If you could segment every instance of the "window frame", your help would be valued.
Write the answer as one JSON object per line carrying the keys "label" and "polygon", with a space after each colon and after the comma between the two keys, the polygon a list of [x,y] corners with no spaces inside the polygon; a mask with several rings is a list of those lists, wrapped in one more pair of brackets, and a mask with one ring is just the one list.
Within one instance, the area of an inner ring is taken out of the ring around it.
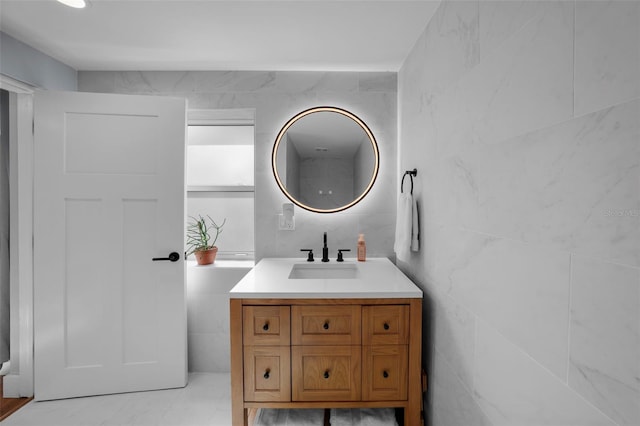
{"label": "window frame", "polygon": [[[187,127],[192,126],[250,126],[254,129],[253,133],[254,151],[255,152],[255,109],[250,109],[206,110],[204,109],[192,109],[187,111]],[[220,250],[216,257],[223,260],[255,260],[255,224],[256,219],[255,212],[255,181],[253,186],[243,185],[189,185],[185,180],[185,196],[188,204],[189,194],[194,194],[213,193],[217,194],[226,193],[253,193],[254,208],[253,211],[253,250],[249,252],[231,251],[226,251]],[[254,158],[253,171],[255,180],[255,155]],[[185,225],[188,220],[185,210]],[[191,260],[192,256],[186,260]]]}

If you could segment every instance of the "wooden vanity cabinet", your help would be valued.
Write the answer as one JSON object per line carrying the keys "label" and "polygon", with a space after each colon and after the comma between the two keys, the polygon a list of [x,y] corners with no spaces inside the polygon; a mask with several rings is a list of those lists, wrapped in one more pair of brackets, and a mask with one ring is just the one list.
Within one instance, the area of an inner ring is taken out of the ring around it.
{"label": "wooden vanity cabinet", "polygon": [[409,334],[410,329],[409,318],[410,309],[409,305],[391,304],[389,305],[371,305],[362,307],[363,315],[363,370],[369,373],[362,375],[363,391],[363,399],[368,401],[405,400],[407,396],[407,383],[405,379],[408,375],[408,356]]}
{"label": "wooden vanity cabinet", "polygon": [[290,401],[291,388],[290,337],[290,306],[266,305],[264,306],[244,306],[243,311],[242,329],[244,378],[244,398],[248,401]]}
{"label": "wooden vanity cabinet", "polygon": [[247,408],[328,408],[395,407],[404,409],[404,425],[413,426],[421,424],[421,356],[422,300],[417,298],[394,299],[230,299],[231,322],[231,365],[233,426],[247,425]]}

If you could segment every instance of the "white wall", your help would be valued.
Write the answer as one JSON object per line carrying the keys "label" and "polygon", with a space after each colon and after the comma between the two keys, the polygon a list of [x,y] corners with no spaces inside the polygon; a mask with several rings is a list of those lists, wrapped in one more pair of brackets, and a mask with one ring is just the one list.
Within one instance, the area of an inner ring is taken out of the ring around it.
{"label": "white wall", "polygon": [[252,268],[252,262],[244,262],[217,260],[213,265],[199,266],[193,261],[187,262],[187,321],[188,343],[188,371],[193,372],[230,372],[229,311],[229,292],[237,283]]}
{"label": "white wall", "polygon": [[0,73],[33,86],[53,90],[68,90],[75,91],[77,84],[77,74],[76,70],[57,60],[19,41],[4,33],[0,32]]}
{"label": "white wall", "polygon": [[10,319],[10,296],[9,253],[10,249],[9,244],[10,227],[9,218],[9,106],[9,93],[3,90],[0,93],[0,365],[10,358],[9,348],[10,340],[10,329],[9,325]]}
{"label": "white wall", "polygon": [[[338,248],[351,248],[354,256],[358,233],[365,233],[369,256],[393,256],[393,238],[395,218],[395,203],[388,203],[389,194],[395,194],[397,183],[396,168],[397,92],[396,73],[323,72],[262,72],[258,71],[164,72],[87,72],[81,71],[78,75],[79,91],[180,96],[188,98],[189,108],[204,109],[255,108],[255,160],[256,260],[266,257],[301,257],[300,248],[322,248],[322,232],[328,231],[330,257],[335,258]],[[351,111],[368,124],[378,141],[381,159],[380,173],[375,186],[366,198],[351,209],[333,214],[321,214],[308,212],[299,208],[295,209],[296,231],[279,231],[277,217],[282,211],[282,204],[289,201],[279,189],[271,171],[271,151],[279,130],[291,118],[302,110],[321,105],[337,106]]]}
{"label": "white wall", "polygon": [[418,168],[415,193],[421,206],[422,250],[401,266],[426,292],[425,352],[431,378],[428,405],[430,424],[437,426],[462,425],[640,425],[640,144],[640,3],[623,1],[481,1],[444,1],[405,62],[399,74],[399,169]]}
{"label": "white wall", "polygon": [[[32,173],[30,161],[22,160],[32,158],[32,118],[33,112],[31,95],[29,87],[37,87],[53,90],[77,90],[77,74],[76,70],[0,31],[0,74],[22,83],[11,82],[6,86],[21,93],[12,101],[16,106],[16,117],[11,119],[12,141],[20,141],[20,145],[11,143],[10,155],[13,159],[10,167],[11,179],[15,186],[16,192],[12,191],[11,210],[11,241],[10,312],[10,356],[12,361],[10,375],[4,377],[4,393],[6,397],[33,396],[32,359],[32,343],[29,337],[32,330],[31,317],[32,285],[32,253],[30,232],[31,228],[31,185]],[[19,209],[22,215],[13,215]],[[3,321],[2,326],[8,326],[7,321]]]}

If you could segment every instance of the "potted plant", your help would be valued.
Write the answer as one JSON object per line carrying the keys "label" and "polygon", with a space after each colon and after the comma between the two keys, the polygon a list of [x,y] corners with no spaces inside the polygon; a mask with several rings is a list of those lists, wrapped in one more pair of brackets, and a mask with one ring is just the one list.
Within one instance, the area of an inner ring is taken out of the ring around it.
{"label": "potted plant", "polygon": [[205,265],[214,263],[218,248],[214,245],[226,222],[225,218],[222,224],[217,225],[215,221],[208,216],[208,221],[200,215],[199,218],[191,217],[191,221],[187,226],[187,239],[186,244],[188,248],[186,257],[193,253],[199,265]]}

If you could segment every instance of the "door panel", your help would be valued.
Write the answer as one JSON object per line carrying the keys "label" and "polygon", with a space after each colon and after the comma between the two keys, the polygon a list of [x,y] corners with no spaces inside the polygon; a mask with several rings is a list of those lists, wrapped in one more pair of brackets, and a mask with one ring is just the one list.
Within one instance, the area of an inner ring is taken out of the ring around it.
{"label": "door panel", "polygon": [[[142,247],[153,247],[155,243],[155,231],[157,227],[155,213],[158,203],[154,200],[123,200],[123,275],[124,279],[123,310],[123,360],[125,364],[151,362],[155,361],[155,355],[158,351],[157,333],[148,333],[147,330],[153,330],[154,324],[158,315],[158,301],[155,296],[154,287],[157,277],[157,272],[165,266],[152,264],[151,271],[147,266],[149,259],[145,257],[145,252],[137,248]],[[148,272],[152,274],[151,280],[147,276]],[[145,310],[138,308],[147,305]]]}
{"label": "door panel", "polygon": [[104,221],[101,205],[103,200],[95,199],[66,199],[64,205],[65,222],[64,229],[64,244],[61,248],[64,254],[64,272],[65,281],[63,291],[66,296],[63,300],[64,304],[64,367],[69,368],[94,368],[101,365],[101,355],[104,351],[103,329],[104,319],[104,287],[105,269],[103,264],[93,266],[94,279],[86,280],[83,271],[86,265],[94,264],[91,251],[85,249],[87,242],[86,230],[91,228],[94,221]]}
{"label": "door panel", "polygon": [[34,211],[34,292],[35,398],[39,400],[176,387],[186,385],[186,344],[185,275],[183,259],[176,262],[152,262],[153,257],[166,257],[172,251],[184,254],[184,204],[185,100],[171,98],[43,91],[35,96]]}

